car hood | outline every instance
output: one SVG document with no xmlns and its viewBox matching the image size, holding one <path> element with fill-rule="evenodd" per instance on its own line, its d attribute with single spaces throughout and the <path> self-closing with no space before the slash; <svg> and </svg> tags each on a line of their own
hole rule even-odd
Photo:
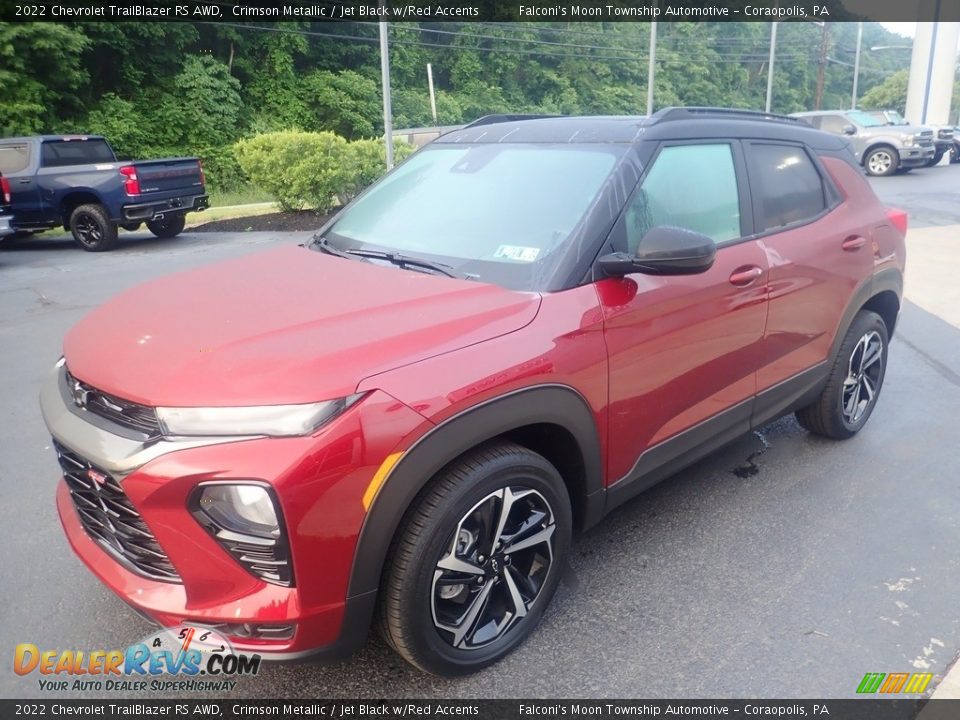
<svg viewBox="0 0 960 720">
<path fill-rule="evenodd" d="M 69 370 L 78 378 L 106 392 L 141 404 L 161 406 L 228 406 L 302 403 L 352 395 L 360 381 L 373 375 L 515 331 L 534 320 L 540 304 L 539 294 L 511 291 L 495 286 L 330 256 L 297 246 L 247 256 L 158 279 L 125 291 L 83 318 L 67 335 L 63 348 Z"/>
</svg>

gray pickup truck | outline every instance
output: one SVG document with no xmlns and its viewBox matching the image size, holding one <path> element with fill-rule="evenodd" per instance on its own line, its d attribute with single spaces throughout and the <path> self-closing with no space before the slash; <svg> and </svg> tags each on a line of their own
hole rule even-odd
<svg viewBox="0 0 960 720">
<path fill-rule="evenodd" d="M 893 126 L 859 110 L 822 111 L 794 113 L 793 117 L 800 118 L 814 127 L 827 132 L 848 136 L 855 155 L 869 175 L 886 176 L 894 173 L 928 165 L 935 155 L 936 151 L 933 131 L 929 128 L 910 125 Z"/>
<path fill-rule="evenodd" d="M 92 136 L 39 136 L 0 139 L 0 173 L 9 180 L 12 193 L 13 226 L 17 232 L 28 233 L 60 226 L 72 232 L 74 239 L 85 251 L 107 251 L 117 243 L 118 227 L 133 231 L 144 223 L 153 234 L 162 238 L 173 237 L 183 230 L 187 212 L 206 209 L 208 203 L 202 166 L 198 158 L 170 158 L 142 161 L 119 161 L 104 137 Z"/>
</svg>

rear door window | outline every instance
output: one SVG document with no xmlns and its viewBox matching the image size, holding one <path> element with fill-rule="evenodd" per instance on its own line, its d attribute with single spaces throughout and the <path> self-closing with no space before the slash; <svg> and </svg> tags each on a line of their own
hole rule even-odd
<svg viewBox="0 0 960 720">
<path fill-rule="evenodd" d="M 758 233 L 811 220 L 824 212 L 828 206 L 828 196 L 821 175 L 804 148 L 792 145 L 765 143 L 751 143 L 747 145 L 748 164 L 754 196 L 754 204 Z"/>
<path fill-rule="evenodd" d="M 26 170 L 30 162 L 30 146 L 25 143 L 17 143 L 0 145 L 0 174 L 9 174 L 18 173 Z"/>
<path fill-rule="evenodd" d="M 42 146 L 41 158 L 43 167 L 57 167 L 77 165 L 104 163 L 111 163 L 115 161 L 114 154 L 105 140 L 57 140 L 44 142 Z"/>
</svg>

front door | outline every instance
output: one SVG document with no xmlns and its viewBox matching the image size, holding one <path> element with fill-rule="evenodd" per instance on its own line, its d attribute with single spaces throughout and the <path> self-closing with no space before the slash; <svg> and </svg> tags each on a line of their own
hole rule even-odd
<svg viewBox="0 0 960 720">
<path fill-rule="evenodd" d="M 610 244 L 618 251 L 636 252 L 646 231 L 658 226 L 676 226 L 706 234 L 718 244 L 713 268 L 699 275 L 662 277 L 638 274 L 596 283 L 603 311 L 609 363 L 609 483 L 647 479 L 636 484 L 645 486 L 659 478 L 652 477 L 685 455 L 688 459 L 748 430 L 765 323 L 767 266 L 765 254 L 755 241 L 744 239 L 749 230 L 750 203 L 745 190 L 745 167 L 739 142 L 713 140 L 662 145 L 614 229 Z"/>
</svg>

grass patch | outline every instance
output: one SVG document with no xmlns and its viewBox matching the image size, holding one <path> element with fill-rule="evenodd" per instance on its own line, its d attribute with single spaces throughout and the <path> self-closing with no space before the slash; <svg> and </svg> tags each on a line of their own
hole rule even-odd
<svg viewBox="0 0 960 720">
<path fill-rule="evenodd" d="M 258 203 L 271 202 L 275 199 L 266 191 L 251 185 L 237 190 L 221 192 L 210 192 L 210 204 L 212 208 Z"/>
</svg>

